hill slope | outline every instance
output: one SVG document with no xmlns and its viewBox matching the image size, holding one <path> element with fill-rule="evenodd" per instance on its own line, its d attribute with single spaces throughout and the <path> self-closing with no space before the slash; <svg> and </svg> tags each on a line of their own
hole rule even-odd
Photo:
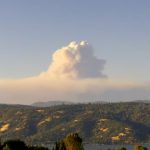
<svg viewBox="0 0 150 150">
<path fill-rule="evenodd" d="M 42 108 L 33 107 L 29 106 L 13 105 L 0 105 L 0 135 L 3 140 L 10 138 L 21 138 L 26 141 L 32 143 L 45 143 L 51 141 L 55 141 L 63 137 L 67 134 L 71 132 L 78 132 L 82 137 L 85 142 L 113 143 L 118 143 L 122 142 L 125 143 L 146 142 L 150 142 L 150 104 L 140 103 L 133 102 L 135 103 L 121 103 L 99 104 L 87 104 L 65 105 L 57 106 Z"/>
</svg>

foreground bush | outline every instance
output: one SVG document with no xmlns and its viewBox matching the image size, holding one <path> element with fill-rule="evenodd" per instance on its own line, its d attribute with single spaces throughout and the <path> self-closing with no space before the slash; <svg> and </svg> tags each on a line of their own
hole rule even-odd
<svg viewBox="0 0 150 150">
<path fill-rule="evenodd" d="M 74 134 L 70 134 L 66 136 L 63 140 L 56 143 L 56 150 L 84 150 L 82 142 L 82 140 L 77 133 L 72 133 Z"/>
<path fill-rule="evenodd" d="M 126 150 L 126 148 L 124 147 L 120 147 L 115 150 Z"/>
<path fill-rule="evenodd" d="M 56 142 L 56 147 L 52 150 L 84 150 L 82 142 L 82 140 L 77 133 L 74 133 L 67 135 L 63 140 Z M 23 141 L 17 140 L 9 140 L 5 142 L 0 146 L 0 150 L 47 150 L 49 149 L 44 147 L 38 146 L 27 146 Z"/>
<path fill-rule="evenodd" d="M 135 145 L 134 148 L 134 150 L 148 150 L 146 147 L 138 145 Z"/>
<path fill-rule="evenodd" d="M 27 146 L 26 145 L 23 141 L 17 140 L 9 140 L 5 142 L 4 143 L 2 146 L 2 150 L 27 150 Z"/>
<path fill-rule="evenodd" d="M 2 144 L 0 150 L 48 150 L 48 148 L 36 146 L 27 146 L 23 141 L 17 140 L 9 140 L 5 142 L 4 142 L 3 146 Z"/>
</svg>

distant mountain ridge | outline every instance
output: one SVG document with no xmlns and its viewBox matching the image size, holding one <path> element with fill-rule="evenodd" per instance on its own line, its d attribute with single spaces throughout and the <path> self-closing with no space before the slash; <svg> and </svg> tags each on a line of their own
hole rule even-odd
<svg viewBox="0 0 150 150">
<path fill-rule="evenodd" d="M 146 103 L 150 103 L 150 100 L 136 100 L 132 102 L 137 102 Z"/>
<path fill-rule="evenodd" d="M 45 102 L 36 102 L 32 104 L 31 105 L 31 106 L 38 107 L 49 107 L 59 105 L 69 105 L 73 104 L 73 102 L 63 101 L 49 101 Z"/>
<path fill-rule="evenodd" d="M 38 107 L 48 107 L 60 105 L 67 105 L 80 104 L 78 103 L 66 101 L 48 101 L 44 102 L 40 101 L 38 102 L 34 102 L 36 103 L 31 104 L 31 106 Z M 110 103 L 110 102 L 104 101 L 95 101 L 93 102 L 89 102 L 85 103 L 85 102 L 81 104 L 86 104 L 90 103 L 95 104 L 105 104 Z M 150 103 L 150 100 L 133 100 L 135 101 L 129 101 L 132 102 L 138 103 L 136 102 L 143 103 Z M 112 102 L 113 103 L 119 103 L 117 102 Z"/>
<path fill-rule="evenodd" d="M 110 143 L 150 143 L 150 103 L 138 102 L 126 102 L 122 103 L 95 103 L 81 104 L 59 105 L 48 107 L 38 107 L 18 105 L 0 105 L 0 136 L 2 141 L 6 139 L 15 138 L 24 140 L 29 143 L 34 144 L 50 143 L 62 138 L 69 133 L 76 132 L 80 134 L 84 142 L 97 143 L 101 143 L 105 144 Z"/>
</svg>

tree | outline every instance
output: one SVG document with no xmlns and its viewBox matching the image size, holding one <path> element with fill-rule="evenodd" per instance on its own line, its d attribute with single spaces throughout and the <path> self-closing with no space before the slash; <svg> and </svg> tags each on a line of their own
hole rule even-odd
<svg viewBox="0 0 150 150">
<path fill-rule="evenodd" d="M 56 150 L 66 150 L 66 148 L 65 144 L 63 140 L 59 141 L 61 142 L 56 142 Z"/>
<path fill-rule="evenodd" d="M 5 142 L 4 143 L 2 146 L 3 147 L 2 150 L 27 150 L 26 144 L 22 141 L 18 140 L 9 140 Z"/>
<path fill-rule="evenodd" d="M 68 135 L 64 138 L 64 139 L 56 143 L 56 150 L 84 150 L 82 142 L 82 140 L 77 133 L 73 133 Z"/>
<path fill-rule="evenodd" d="M 115 150 L 126 150 L 126 148 L 124 147 L 120 147 Z"/>
<path fill-rule="evenodd" d="M 134 150 L 149 150 L 145 147 L 140 145 L 135 145 L 134 148 Z"/>
<path fill-rule="evenodd" d="M 66 145 L 66 150 L 84 150 L 82 142 L 82 140 L 77 133 L 73 133 L 68 135 L 67 135 L 65 139 L 64 138 L 65 147 Z"/>
<path fill-rule="evenodd" d="M 5 148 L 4 146 L 2 150 L 10 150 L 9 146 L 7 145 L 5 145 Z"/>
</svg>

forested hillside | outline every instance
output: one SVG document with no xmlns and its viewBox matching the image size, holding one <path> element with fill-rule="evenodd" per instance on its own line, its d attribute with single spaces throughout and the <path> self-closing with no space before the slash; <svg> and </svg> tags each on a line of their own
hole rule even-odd
<svg viewBox="0 0 150 150">
<path fill-rule="evenodd" d="M 0 105 L 0 136 L 2 141 L 7 139 L 18 138 L 24 140 L 29 143 L 43 143 L 52 142 L 61 139 L 69 133 L 76 132 L 80 134 L 84 142 L 88 142 L 93 143 L 97 142 L 102 143 L 127 143 L 146 142 L 150 142 L 150 104 L 146 103 L 138 102 L 129 102 L 127 103 L 122 103 L 92 104 L 84 104 L 68 105 L 64 105 L 42 108 L 29 106 L 15 105 Z"/>
</svg>

